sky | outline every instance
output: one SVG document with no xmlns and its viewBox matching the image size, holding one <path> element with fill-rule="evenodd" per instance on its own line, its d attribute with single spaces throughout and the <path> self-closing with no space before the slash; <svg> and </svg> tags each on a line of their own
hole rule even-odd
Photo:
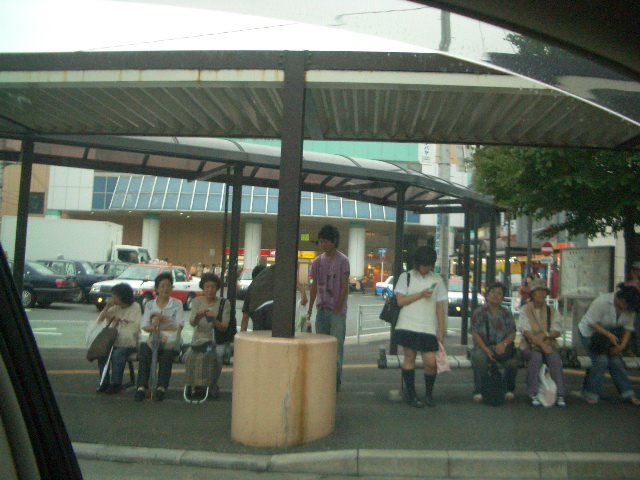
<svg viewBox="0 0 640 480">
<path fill-rule="evenodd" d="M 205 8 L 187 8 L 161 4 L 178 3 L 202 7 L 202 1 L 194 0 L 173 1 L 161 0 L 138 3 L 127 0 L 4 0 L 0 5 L 0 52 L 151 50 L 229 50 L 233 49 L 395 51 L 428 52 L 438 48 L 440 32 L 440 11 L 399 0 L 351 0 L 345 3 L 327 0 L 321 9 L 312 10 L 316 15 L 309 15 L 308 9 L 289 7 L 291 0 L 270 0 L 271 10 L 264 8 L 264 2 L 217 0 L 207 0 Z M 479 60 L 486 51 L 505 50 L 504 30 L 454 15 L 452 22 L 454 54 Z M 247 15 L 252 10 L 263 15 L 270 11 L 281 18 Z M 295 6 L 304 5 L 305 0 L 296 0 Z M 400 20 L 404 29 L 395 28 Z"/>
</svg>

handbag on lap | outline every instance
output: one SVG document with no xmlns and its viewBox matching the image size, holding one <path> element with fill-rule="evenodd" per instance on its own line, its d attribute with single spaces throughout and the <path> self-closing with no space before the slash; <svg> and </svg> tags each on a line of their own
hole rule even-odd
<svg viewBox="0 0 640 480">
<path fill-rule="evenodd" d="M 94 339 L 88 349 L 86 356 L 87 360 L 91 362 L 99 358 L 107 356 L 114 345 L 118 334 L 116 327 L 111 327 L 111 321 L 109 324 L 100 331 Z"/>
</svg>

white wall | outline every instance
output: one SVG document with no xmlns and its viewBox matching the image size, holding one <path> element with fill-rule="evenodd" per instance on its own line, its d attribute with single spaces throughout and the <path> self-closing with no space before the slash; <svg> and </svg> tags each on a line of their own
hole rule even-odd
<svg viewBox="0 0 640 480">
<path fill-rule="evenodd" d="M 92 198 L 94 178 L 94 170 L 82 169 L 68 167 L 52 166 L 49 172 L 49 184 L 46 209 L 68 210 L 75 211 L 90 211 L 92 208 Z"/>
</svg>

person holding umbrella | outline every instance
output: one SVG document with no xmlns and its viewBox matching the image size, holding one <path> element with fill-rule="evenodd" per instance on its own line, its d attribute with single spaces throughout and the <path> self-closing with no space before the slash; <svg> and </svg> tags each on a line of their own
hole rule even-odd
<svg viewBox="0 0 640 480">
<path fill-rule="evenodd" d="M 149 333 L 149 341 L 140 344 L 139 355 L 139 369 L 136 389 L 134 400 L 138 402 L 145 400 L 148 388 L 154 401 L 163 401 L 171 378 L 173 360 L 178 355 L 181 342 L 181 331 L 183 327 L 182 313 L 183 307 L 180 301 L 170 296 L 172 290 L 173 280 L 171 272 L 162 272 L 154 280 L 157 298 L 146 303 L 140 329 Z"/>
<path fill-rule="evenodd" d="M 114 285 L 111 291 L 112 296 L 100 313 L 96 323 L 105 326 L 109 324 L 117 329 L 117 336 L 110 357 L 98 357 L 98 364 L 101 380 L 97 393 L 115 394 L 122 390 L 122 382 L 125 365 L 129 355 L 135 352 L 137 348 L 141 317 L 141 310 L 139 304 L 134 301 L 134 295 L 131 286 L 125 282 Z M 109 365 L 112 373 L 109 377 Z"/>
</svg>

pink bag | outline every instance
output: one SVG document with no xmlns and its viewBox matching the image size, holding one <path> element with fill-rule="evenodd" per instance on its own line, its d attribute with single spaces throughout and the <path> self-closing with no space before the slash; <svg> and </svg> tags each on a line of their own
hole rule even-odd
<svg viewBox="0 0 640 480">
<path fill-rule="evenodd" d="M 438 353 L 437 351 L 436 356 L 437 372 L 438 374 L 450 371 L 451 369 L 448 360 L 447 355 L 445 351 L 444 346 L 441 342 L 438 342 L 439 348 Z"/>
</svg>

